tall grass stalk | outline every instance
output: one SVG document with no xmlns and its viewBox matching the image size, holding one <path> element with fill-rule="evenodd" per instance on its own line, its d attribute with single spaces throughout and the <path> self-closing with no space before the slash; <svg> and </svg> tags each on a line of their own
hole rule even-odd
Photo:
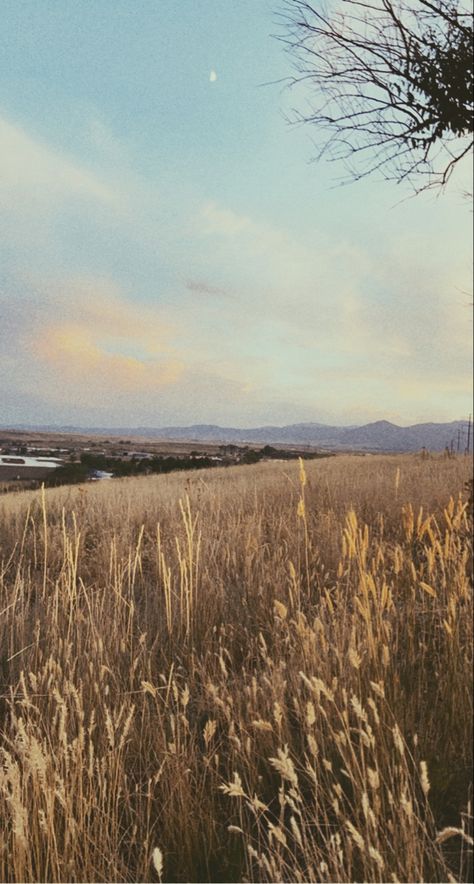
<svg viewBox="0 0 474 884">
<path fill-rule="evenodd" d="M 470 518 L 463 490 L 469 466 L 465 458 L 343 457 L 300 464 L 299 471 L 277 463 L 214 470 L 206 476 L 183 474 L 2 495 L 0 510 L 0 881 L 42 881 L 472 881 L 471 741 L 472 585 Z"/>
</svg>

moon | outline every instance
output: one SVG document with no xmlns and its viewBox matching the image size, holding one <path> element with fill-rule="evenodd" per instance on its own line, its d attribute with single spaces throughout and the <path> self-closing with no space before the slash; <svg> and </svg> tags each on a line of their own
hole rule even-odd
<svg viewBox="0 0 474 884">
<path fill-rule="evenodd" d="M 217 74 L 215 70 L 213 68 L 210 72 L 209 77 L 209 81 L 212 83 L 217 81 Z"/>
</svg>

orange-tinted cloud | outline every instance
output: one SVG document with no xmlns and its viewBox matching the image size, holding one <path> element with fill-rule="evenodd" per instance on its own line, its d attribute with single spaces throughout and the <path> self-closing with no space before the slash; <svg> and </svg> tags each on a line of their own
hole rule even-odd
<svg viewBox="0 0 474 884">
<path fill-rule="evenodd" d="M 183 371 L 182 363 L 176 359 L 140 358 L 107 350 L 107 337 L 101 346 L 95 339 L 94 332 L 80 325 L 58 324 L 44 329 L 37 339 L 34 348 L 36 355 L 43 363 L 55 370 L 69 386 L 89 384 L 99 387 L 103 393 L 121 392 L 125 393 L 134 392 L 144 394 L 177 381 Z M 135 342 L 129 342 L 133 346 Z"/>
<path fill-rule="evenodd" d="M 65 397 L 86 390 L 91 399 L 105 395 L 128 394 L 147 394 L 177 382 L 185 367 L 169 341 L 172 331 L 164 321 L 158 309 L 148 305 L 131 304 L 122 297 L 113 283 L 107 280 L 75 279 L 50 285 L 48 293 L 43 296 L 41 315 L 34 314 L 23 337 L 28 349 L 46 383 L 48 375 L 54 376 L 55 382 L 51 388 L 56 395 L 62 390 Z"/>
</svg>

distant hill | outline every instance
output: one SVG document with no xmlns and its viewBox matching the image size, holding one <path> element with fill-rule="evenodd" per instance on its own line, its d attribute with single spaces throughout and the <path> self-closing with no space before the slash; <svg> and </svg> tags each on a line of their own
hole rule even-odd
<svg viewBox="0 0 474 884">
<path fill-rule="evenodd" d="M 210 424 L 198 424 L 190 426 L 152 427 L 121 427 L 117 428 L 95 427 L 21 425 L 9 426 L 9 430 L 66 433 L 75 433 L 128 438 L 132 436 L 166 440 L 245 444 L 271 444 L 304 445 L 340 450 L 358 450 L 391 452 L 416 451 L 423 447 L 432 451 L 441 451 L 454 440 L 454 450 L 457 450 L 458 430 L 460 435 L 460 451 L 464 452 L 467 441 L 467 421 L 455 421 L 448 423 L 425 423 L 402 427 L 384 420 L 358 426 L 343 427 L 326 425 L 319 423 L 300 423 L 283 426 L 266 426 L 251 428 L 222 427 Z"/>
</svg>

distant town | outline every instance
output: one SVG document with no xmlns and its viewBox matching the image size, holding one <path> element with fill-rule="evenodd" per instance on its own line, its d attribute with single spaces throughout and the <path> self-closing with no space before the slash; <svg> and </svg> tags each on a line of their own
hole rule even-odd
<svg viewBox="0 0 474 884">
<path fill-rule="evenodd" d="M 201 444 L 181 442 L 165 442 L 130 439 L 105 439 L 99 437 L 88 439 L 79 435 L 51 434 L 35 434 L 11 431 L 3 431 L 0 436 L 0 491 L 39 487 L 43 482 L 47 487 L 91 481 L 102 481 L 120 477 L 165 473 L 177 470 L 192 470 L 240 464 L 254 464 L 263 460 L 289 460 L 303 456 L 307 459 L 332 456 L 332 452 L 312 450 L 307 446 L 290 447 L 266 445 L 260 447 L 234 444 Z"/>
</svg>

